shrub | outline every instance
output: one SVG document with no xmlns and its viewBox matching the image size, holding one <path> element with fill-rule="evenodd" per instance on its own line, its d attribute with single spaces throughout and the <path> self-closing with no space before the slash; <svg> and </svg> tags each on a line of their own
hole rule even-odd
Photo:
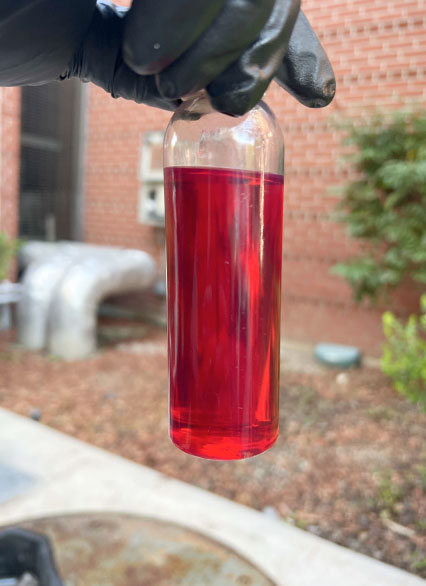
<svg viewBox="0 0 426 586">
<path fill-rule="evenodd" d="M 12 260 L 17 251 L 19 246 L 19 242 L 14 240 L 10 238 L 4 233 L 0 232 L 0 281 L 4 280 L 7 276 L 9 271 Z"/>
<path fill-rule="evenodd" d="M 420 405 L 426 413 L 426 294 L 421 297 L 422 316 L 418 317 L 414 315 L 410 316 L 406 324 L 401 323 L 391 312 L 384 312 L 383 321 L 384 332 L 387 342 L 384 347 L 381 365 L 383 372 L 390 377 L 396 390 L 411 401 Z"/>
<path fill-rule="evenodd" d="M 332 272 L 346 279 L 352 287 L 355 297 L 359 301 L 365 298 L 375 299 L 397 285 L 406 277 L 426 285 L 426 111 L 417 111 L 409 113 L 396 113 L 388 121 L 382 116 L 376 116 L 365 126 L 349 126 L 346 143 L 353 146 L 355 150 L 347 158 L 357 172 L 356 178 L 343 187 L 341 200 L 337 208 L 338 218 L 348 226 L 350 235 L 361 242 L 361 253 L 347 262 L 341 262 L 333 267 Z"/>
</svg>

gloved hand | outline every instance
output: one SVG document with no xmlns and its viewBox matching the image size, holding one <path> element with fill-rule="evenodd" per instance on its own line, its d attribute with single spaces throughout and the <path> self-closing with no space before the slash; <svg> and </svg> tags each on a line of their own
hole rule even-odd
<svg viewBox="0 0 426 586">
<path fill-rule="evenodd" d="M 89 81 L 103 88 L 115 98 L 121 97 L 127 99 L 168 110 L 174 110 L 182 101 L 178 98 L 169 98 L 160 94 L 156 86 L 156 81 L 154 75 L 140 75 L 124 63 L 122 51 L 124 28 L 127 17 L 127 9 L 113 5 L 104 0 L 97 3 L 90 27 L 82 43 L 65 72 L 59 78 L 77 77 L 85 81 Z"/>
<path fill-rule="evenodd" d="M 273 78 L 302 103 L 310 107 L 323 107 L 333 99 L 335 91 L 334 74 L 328 59 L 308 21 L 300 9 L 300 0 L 212 0 L 208 3 L 197 0 L 163 0 L 161 11 L 157 0 L 134 0 L 125 23 L 123 51 L 125 62 L 135 71 L 141 74 L 157 74 L 157 87 L 164 98 L 177 99 L 206 87 L 213 106 L 218 110 L 232 114 L 244 114 L 257 103 Z"/>
<path fill-rule="evenodd" d="M 115 97 L 121 97 L 167 109 L 174 109 L 184 95 L 206 87 L 215 109 L 232 114 L 243 114 L 256 104 L 273 78 L 303 103 L 311 107 L 325 106 L 332 100 L 335 89 L 334 76 L 328 60 L 318 40 L 300 9 L 300 0 L 164 0 L 134 0 L 130 10 L 116 7 L 104 1 L 96 4 L 90 0 L 6 0 L 0 4 L 0 85 L 19 85 L 46 82 L 56 78 L 78 77 L 99 85 Z"/>
<path fill-rule="evenodd" d="M 99 2 L 89 33 L 74 60 L 69 75 L 76 75 L 92 81 L 112 94 L 168 109 L 176 107 L 183 96 L 206 88 L 214 108 L 220 111 L 236 115 L 245 113 L 259 101 L 274 76 L 281 85 L 308 107 L 326 106 L 334 97 L 335 83 L 332 68 L 316 36 L 303 13 L 299 12 L 300 0 L 212 0 L 208 2 L 196 0 L 134 0 L 129 12 Z"/>
</svg>

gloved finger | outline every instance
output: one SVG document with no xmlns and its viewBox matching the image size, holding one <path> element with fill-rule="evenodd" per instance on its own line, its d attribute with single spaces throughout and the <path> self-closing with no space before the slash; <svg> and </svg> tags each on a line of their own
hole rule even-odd
<svg viewBox="0 0 426 586">
<path fill-rule="evenodd" d="M 136 73 L 132 70 L 123 62 L 117 68 L 112 82 L 111 95 L 115 98 L 120 97 L 131 100 L 137 103 L 141 103 L 173 112 L 182 102 L 180 99 L 170 100 L 160 95 L 156 86 L 155 76 L 151 75 L 147 76 L 142 76 Z"/>
<path fill-rule="evenodd" d="M 206 32 L 176 61 L 157 76 L 157 83 L 159 90 L 162 95 L 171 99 L 180 97 L 204 88 L 219 75 L 232 63 L 255 41 L 270 15 L 274 6 L 274 0 L 227 0 L 226 6 Z"/>
<path fill-rule="evenodd" d="M 196 41 L 214 20 L 223 8 L 227 0 L 212 0 L 205 2 L 197 0 L 138 0 L 134 0 L 126 18 L 126 22 L 124 31 L 123 54 L 125 62 L 136 72 L 142 74 L 148 74 L 157 73 L 166 67 L 175 60 Z"/>
<path fill-rule="evenodd" d="M 332 101 L 336 90 L 336 82 L 333 70 L 329 60 L 322 46 L 305 15 L 301 12 L 298 18 L 291 37 L 287 52 L 278 70 L 275 78 L 277 82 L 300 102 L 309 107 L 324 107 Z"/>
<path fill-rule="evenodd" d="M 251 109 L 260 100 L 279 67 L 287 48 L 300 8 L 300 1 L 294 2 L 288 2 L 288 0 L 277 0 L 269 19 L 255 42 L 244 52 L 242 56 L 206 87 L 213 107 L 219 111 L 233 115 L 242 115 Z"/>
</svg>

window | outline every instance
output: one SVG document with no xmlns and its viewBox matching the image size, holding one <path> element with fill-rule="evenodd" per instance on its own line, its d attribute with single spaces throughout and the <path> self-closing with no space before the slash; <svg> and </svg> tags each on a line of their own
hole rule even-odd
<svg viewBox="0 0 426 586">
<path fill-rule="evenodd" d="M 143 138 L 142 154 L 140 172 L 141 185 L 139 193 L 139 221 L 142 223 L 155 226 L 164 226 L 164 192 L 163 169 L 163 155 L 162 151 L 164 134 L 161 132 L 146 132 Z"/>
<path fill-rule="evenodd" d="M 53 240 L 72 237 L 74 216 L 73 212 L 76 175 L 75 162 L 76 156 L 75 147 L 78 130 L 80 95 L 79 83 L 73 82 L 53 83 L 41 86 L 22 87 L 21 125 L 20 186 L 19 209 L 19 233 L 24 237 L 45 240 Z"/>
</svg>

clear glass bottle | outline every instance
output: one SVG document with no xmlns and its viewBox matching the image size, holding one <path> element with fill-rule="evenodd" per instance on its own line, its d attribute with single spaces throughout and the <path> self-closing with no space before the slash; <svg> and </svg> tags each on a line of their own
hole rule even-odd
<svg viewBox="0 0 426 586">
<path fill-rule="evenodd" d="M 196 96 L 183 104 L 174 114 L 166 131 L 164 146 L 165 201 L 167 256 L 170 419 L 170 437 L 182 451 L 205 458 L 228 460 L 246 458 L 263 452 L 273 444 L 278 434 L 279 397 L 280 327 L 284 158 L 282 133 L 271 111 L 265 103 L 261 103 L 243 117 L 236 118 L 214 112 L 206 96 Z"/>
</svg>

